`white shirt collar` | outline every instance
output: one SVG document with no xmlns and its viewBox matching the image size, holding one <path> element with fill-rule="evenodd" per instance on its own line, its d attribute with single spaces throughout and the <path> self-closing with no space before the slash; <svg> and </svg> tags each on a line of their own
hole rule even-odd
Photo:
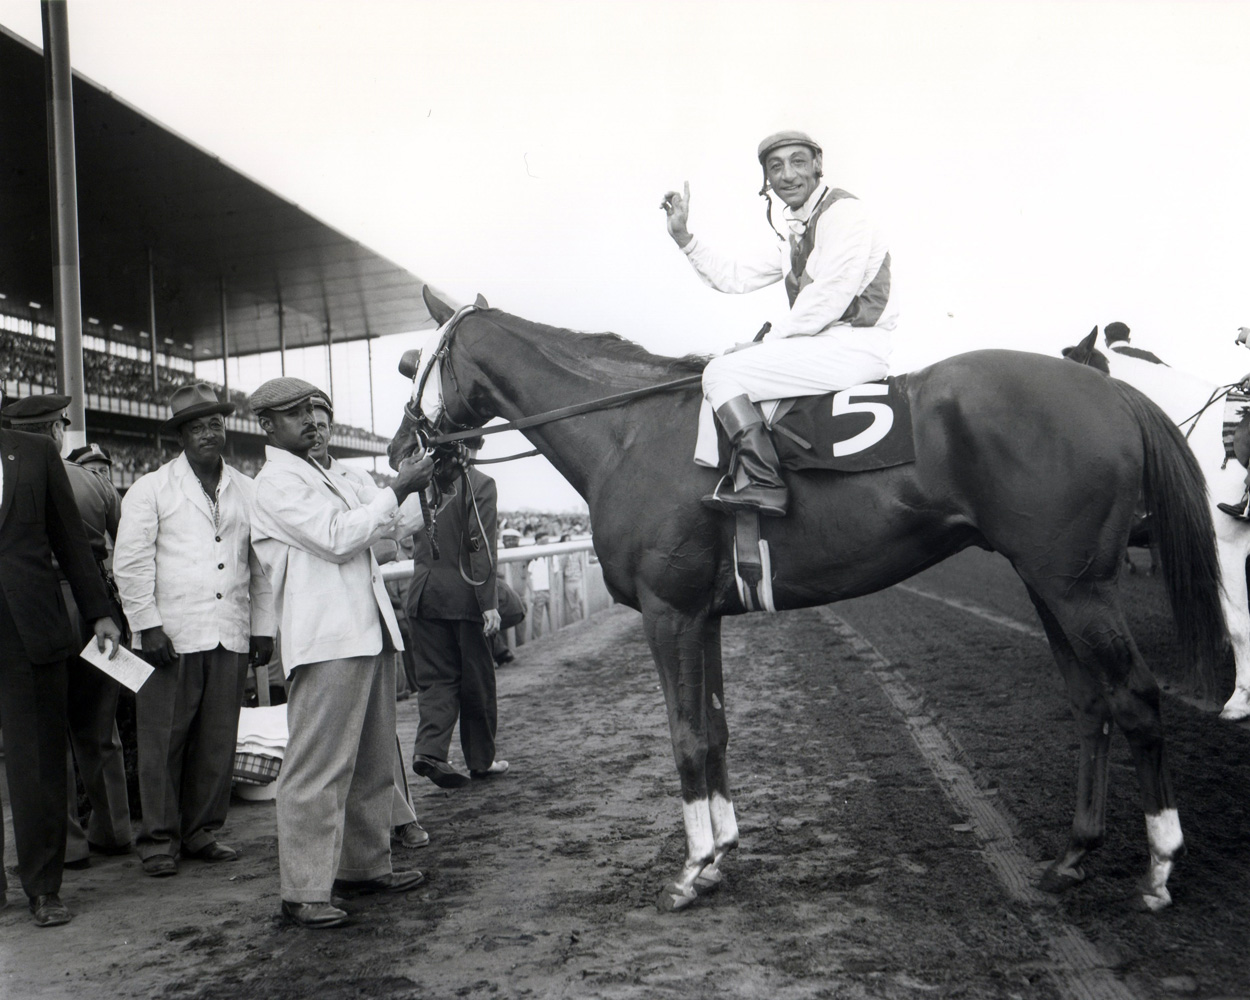
<svg viewBox="0 0 1250 1000">
<path fill-rule="evenodd" d="M 820 185 L 813 192 L 804 204 L 797 209 L 792 209 L 787 205 L 783 211 L 783 216 L 792 233 L 799 237 L 805 233 L 807 224 L 814 210 L 829 189 L 826 185 Z"/>
</svg>

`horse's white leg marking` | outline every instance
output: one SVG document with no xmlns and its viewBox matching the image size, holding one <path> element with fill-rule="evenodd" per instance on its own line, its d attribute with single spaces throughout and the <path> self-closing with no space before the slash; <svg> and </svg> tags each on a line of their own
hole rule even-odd
<svg viewBox="0 0 1250 1000">
<path fill-rule="evenodd" d="M 687 847 L 686 861 L 677 879 L 663 888 L 660 895 L 666 909 L 676 910 L 686 907 L 696 899 L 695 882 L 699 875 L 715 856 L 715 846 L 709 801 L 705 797 L 691 802 L 683 802 L 683 820 L 686 833 Z"/>
<path fill-rule="evenodd" d="M 1250 530 L 1239 524 L 1231 526 L 1237 537 L 1230 537 L 1228 528 L 1217 521 L 1222 527 L 1217 542 L 1223 584 L 1222 602 L 1235 658 L 1236 672 L 1234 691 L 1223 707 L 1219 717 L 1226 720 L 1239 720 L 1250 716 L 1250 612 L 1244 568 L 1250 541 Z M 1214 516 L 1229 519 L 1217 511 Z"/>
<path fill-rule="evenodd" d="M 1143 881 L 1142 903 L 1151 911 L 1158 911 L 1169 905 L 1172 901 L 1166 885 L 1174 864 L 1174 859 L 1183 846 L 1183 839 L 1177 811 L 1173 809 L 1164 809 L 1159 814 L 1145 816 L 1151 864 Z"/>
<path fill-rule="evenodd" d="M 703 868 L 696 878 L 696 888 L 705 892 L 720 886 L 724 877 L 719 868 L 719 863 L 728 851 L 737 846 L 738 840 L 738 831 L 735 814 L 732 802 L 718 793 L 713 793 L 710 803 L 710 815 L 714 846 L 714 856 L 712 862 Z"/>
</svg>

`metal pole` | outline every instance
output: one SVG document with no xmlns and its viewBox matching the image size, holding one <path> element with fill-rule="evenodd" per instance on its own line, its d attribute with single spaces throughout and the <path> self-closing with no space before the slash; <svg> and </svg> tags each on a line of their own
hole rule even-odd
<svg viewBox="0 0 1250 1000">
<path fill-rule="evenodd" d="M 367 330 L 365 337 L 366 341 L 368 365 L 369 395 L 370 401 L 370 431 L 376 434 L 374 391 L 374 385 L 372 365 L 372 356 L 371 335 Z"/>
<path fill-rule="evenodd" d="M 58 391 L 72 398 L 68 410 L 70 426 L 66 434 L 65 448 L 69 450 L 86 444 L 81 299 L 71 70 L 66 0 L 41 0 L 44 51 L 52 241 L 52 260 L 57 356 Z"/>
<path fill-rule="evenodd" d="M 332 328 L 328 320 L 326 325 L 327 347 L 327 356 L 329 387 L 329 393 L 332 402 L 334 398 L 334 380 L 332 350 Z"/>
<path fill-rule="evenodd" d="M 148 263 L 149 320 L 150 329 L 151 345 L 152 385 L 155 397 L 154 402 L 159 402 L 159 394 L 160 386 L 157 357 L 158 339 L 156 321 L 156 312 L 154 278 L 154 263 L 152 249 L 147 247 Z"/>
<path fill-rule="evenodd" d="M 219 276 L 220 305 L 221 343 L 223 366 L 223 386 L 227 402 L 229 398 L 229 386 L 228 363 L 229 358 L 228 335 L 227 303 L 226 288 L 223 276 Z"/>
<path fill-rule="evenodd" d="M 277 294 L 278 318 L 278 332 L 281 374 L 286 376 L 286 334 L 284 320 L 284 311 L 280 288 Z"/>
</svg>

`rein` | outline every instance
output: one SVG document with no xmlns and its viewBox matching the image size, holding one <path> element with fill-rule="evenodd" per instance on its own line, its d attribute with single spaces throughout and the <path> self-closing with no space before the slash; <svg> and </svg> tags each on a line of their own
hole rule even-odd
<svg viewBox="0 0 1250 1000">
<path fill-rule="evenodd" d="M 701 383 L 702 375 L 694 375 L 660 384 L 627 391 L 577 404 L 562 407 L 488 427 L 467 427 L 451 422 L 458 430 L 441 433 L 431 433 L 426 436 L 426 444 L 430 447 L 454 443 L 466 439 L 515 430 L 521 430 L 570 417 L 614 407 L 633 400 L 662 392 L 685 388 Z M 443 362 L 452 387 L 472 417 L 485 423 L 461 392 L 450 357 L 453 336 L 461 317 L 475 310 L 477 306 L 467 306 L 458 311 L 449 321 L 437 347 L 432 362 L 426 367 L 418 384 L 416 396 L 411 405 L 414 413 L 421 414 L 421 398 L 427 380 L 437 361 Z M 493 464 L 540 454 L 534 450 L 502 458 L 476 461 L 475 464 Z M 441 416 L 448 421 L 445 393 Z"/>
<path fill-rule="evenodd" d="M 1212 392 L 1206 403 L 1193 414 L 1183 420 L 1178 422 L 1177 426 L 1184 430 L 1184 437 L 1188 440 L 1202 415 L 1214 404 L 1225 397 L 1242 383 L 1238 382 L 1223 386 L 1217 386 Z M 1188 428 L 1184 428 L 1186 424 L 1190 424 Z"/>
<path fill-rule="evenodd" d="M 499 425 L 466 429 L 432 436 L 427 441 L 432 446 L 485 435 L 523 429 L 586 413 L 610 408 L 638 398 L 699 384 L 702 379 L 702 375 L 695 375 L 651 386 L 644 387 L 525 417 Z"/>
</svg>

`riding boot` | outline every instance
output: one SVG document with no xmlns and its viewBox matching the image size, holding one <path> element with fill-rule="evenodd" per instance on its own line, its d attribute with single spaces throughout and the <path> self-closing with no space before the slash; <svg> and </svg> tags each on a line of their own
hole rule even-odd
<svg viewBox="0 0 1250 1000">
<path fill-rule="evenodd" d="M 732 513 L 741 510 L 756 510 L 762 515 L 779 517 L 785 515 L 788 503 L 788 490 L 780 474 L 780 463 L 771 438 L 758 411 L 745 394 L 731 399 L 717 408 L 716 415 L 729 437 L 733 452 L 730 469 L 737 464 L 744 472 L 749 481 L 742 489 L 734 490 L 728 476 L 724 477 L 714 492 L 702 498 L 704 504 L 719 510 Z"/>
<path fill-rule="evenodd" d="M 1235 518 L 1242 520 L 1250 520 L 1250 512 L 1247 511 L 1250 506 L 1250 488 L 1243 495 L 1241 499 L 1236 505 L 1221 502 L 1216 505 L 1221 511 Z"/>
</svg>

